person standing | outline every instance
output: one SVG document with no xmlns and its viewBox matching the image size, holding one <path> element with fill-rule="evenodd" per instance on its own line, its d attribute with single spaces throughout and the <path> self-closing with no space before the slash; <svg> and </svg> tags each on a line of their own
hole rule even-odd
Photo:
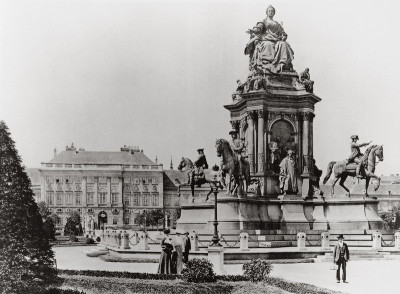
<svg viewBox="0 0 400 294">
<path fill-rule="evenodd" d="M 159 262 L 158 273 L 161 274 L 170 274 L 171 272 L 171 254 L 173 249 L 172 240 L 169 235 L 170 231 L 171 230 L 167 229 L 165 230 L 164 231 L 164 235 L 165 235 L 161 242 L 161 254 Z"/>
<path fill-rule="evenodd" d="M 183 256 L 183 262 L 186 263 L 188 262 L 189 251 L 191 250 L 191 242 L 189 238 L 189 232 L 186 231 L 183 240 L 184 247 Z"/>
<path fill-rule="evenodd" d="M 347 244 L 343 242 L 344 238 L 342 234 L 341 233 L 338 237 L 338 243 L 335 245 L 333 257 L 334 258 L 334 262 L 338 267 L 337 266 L 336 277 L 337 283 L 340 283 L 340 269 L 342 266 L 343 276 L 342 274 L 342 279 L 344 283 L 347 283 L 346 276 L 346 264 L 350 259 L 349 251 L 348 248 Z"/>
<path fill-rule="evenodd" d="M 177 229 L 176 234 L 172 244 L 174 248 L 173 252 L 172 261 L 173 267 L 172 265 L 171 273 L 176 274 L 181 274 L 183 267 L 183 246 L 184 248 L 183 240 L 181 236 L 181 232 Z"/>
</svg>

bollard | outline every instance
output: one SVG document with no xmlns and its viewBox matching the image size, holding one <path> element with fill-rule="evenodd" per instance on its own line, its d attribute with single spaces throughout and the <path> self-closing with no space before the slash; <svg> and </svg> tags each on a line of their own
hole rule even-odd
<svg viewBox="0 0 400 294">
<path fill-rule="evenodd" d="M 129 242 L 129 233 L 128 233 L 125 231 L 124 230 L 123 237 L 123 249 L 130 249 Z"/>
<path fill-rule="evenodd" d="M 117 247 L 121 249 L 122 247 L 122 242 L 123 244 L 122 240 L 123 236 L 122 233 L 122 231 L 120 231 L 117 235 L 117 240 L 118 242 Z"/>
<path fill-rule="evenodd" d="M 395 248 L 396 250 L 400 250 L 400 232 L 396 232 L 394 235 L 395 243 Z"/>
<path fill-rule="evenodd" d="M 111 238 L 111 234 L 109 230 L 107 231 L 106 232 L 106 246 L 110 246 L 112 244 L 110 242 Z"/>
<path fill-rule="evenodd" d="M 325 232 L 321 233 L 321 248 L 330 248 L 330 233 L 328 232 Z"/>
<path fill-rule="evenodd" d="M 382 235 L 381 233 L 377 231 L 372 234 L 372 241 L 373 239 L 372 249 L 378 250 L 382 248 L 381 242 L 382 240 Z"/>
<path fill-rule="evenodd" d="M 133 231 L 132 235 L 133 233 L 133 236 L 131 240 L 130 238 L 130 243 L 134 245 L 137 245 L 139 242 L 139 237 L 137 232 L 135 231 Z"/>
<path fill-rule="evenodd" d="M 139 235 L 139 239 L 138 248 L 136 249 L 141 250 L 148 250 L 150 249 L 148 245 L 148 236 L 147 232 L 140 232 Z"/>
<path fill-rule="evenodd" d="M 113 247 L 117 247 L 118 245 L 118 235 L 117 231 L 113 231 Z"/>
<path fill-rule="evenodd" d="M 194 251 L 199 251 L 198 238 L 198 236 L 195 231 L 192 231 L 194 232 L 189 234 L 189 238 L 191 243 L 191 250 Z"/>
<path fill-rule="evenodd" d="M 306 234 L 303 232 L 299 232 L 297 235 L 297 246 L 300 250 L 300 248 L 305 248 L 306 246 Z"/>
<path fill-rule="evenodd" d="M 248 245 L 249 238 L 249 234 L 245 232 L 241 232 L 243 233 L 240 233 L 240 251 L 247 251 L 249 250 Z"/>
</svg>

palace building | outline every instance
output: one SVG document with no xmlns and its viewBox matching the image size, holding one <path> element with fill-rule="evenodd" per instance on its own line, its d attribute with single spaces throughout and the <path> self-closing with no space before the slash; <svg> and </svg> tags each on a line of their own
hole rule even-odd
<svg viewBox="0 0 400 294">
<path fill-rule="evenodd" d="M 52 212 L 56 212 L 60 217 L 60 222 L 56 225 L 60 229 L 64 228 L 69 212 L 76 210 L 80 212 L 82 217 L 84 230 L 89 231 L 122 226 L 135 227 L 135 217 L 144 210 L 160 208 L 164 210 L 163 183 L 163 166 L 151 160 L 137 147 L 124 146 L 117 152 L 93 151 L 87 151 L 81 148 L 77 150 L 72 144 L 59 154 L 54 153 L 54 158 L 48 162 L 44 162 L 39 170 L 40 174 L 40 195 L 36 201 L 45 201 Z"/>
</svg>

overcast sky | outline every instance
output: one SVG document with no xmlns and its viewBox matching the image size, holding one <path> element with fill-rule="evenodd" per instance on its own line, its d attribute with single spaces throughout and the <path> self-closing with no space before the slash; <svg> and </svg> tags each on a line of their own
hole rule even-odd
<svg viewBox="0 0 400 294">
<path fill-rule="evenodd" d="M 309 66 L 312 80 L 316 82 L 313 92 L 323 100 L 316 105 L 316 116 L 314 122 L 314 153 L 318 166 L 325 171 L 328 161 L 346 159 L 350 153 L 349 143 L 351 134 L 358 134 L 361 141 L 383 144 L 385 160 L 377 166 L 376 174 L 400 173 L 400 125 L 399 121 L 400 99 L 398 92 L 400 81 L 399 41 L 400 27 L 398 1 L 194 1 L 59 1 L 10 1 L 1 1 L 0 62 L 0 117 L 8 126 L 25 165 L 29 167 L 39 167 L 41 162 L 51 161 L 54 147 L 59 152 L 72 142 L 78 147 L 96 151 L 117 151 L 123 144 L 140 146 L 151 159 L 157 157 L 168 169 L 171 155 L 175 167 L 182 156 L 195 158 L 197 148 L 203 147 L 210 165 L 218 162 L 215 149 L 215 138 L 228 138 L 230 114 L 222 106 L 230 103 L 237 78 L 244 80 L 248 71 L 248 57 L 242 53 L 249 36 L 244 32 L 264 18 L 267 5 L 272 4 L 276 9 L 275 19 L 283 23 L 289 42 L 295 53 L 294 67 L 299 73 Z"/>
</svg>

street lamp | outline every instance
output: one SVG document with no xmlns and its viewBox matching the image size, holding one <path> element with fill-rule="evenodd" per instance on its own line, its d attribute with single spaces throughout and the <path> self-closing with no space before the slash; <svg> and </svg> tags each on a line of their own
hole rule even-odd
<svg viewBox="0 0 400 294">
<path fill-rule="evenodd" d="M 218 190 L 220 186 L 220 181 L 222 177 L 221 171 L 219 171 L 219 167 L 217 165 L 213 165 L 211 173 L 210 171 L 210 184 L 212 191 L 214 195 L 214 223 L 213 221 L 214 229 L 214 234 L 212 238 L 212 242 L 209 247 L 221 247 L 223 246 L 219 243 L 220 239 L 218 233 L 218 228 L 217 207 L 217 200 Z"/>
</svg>

